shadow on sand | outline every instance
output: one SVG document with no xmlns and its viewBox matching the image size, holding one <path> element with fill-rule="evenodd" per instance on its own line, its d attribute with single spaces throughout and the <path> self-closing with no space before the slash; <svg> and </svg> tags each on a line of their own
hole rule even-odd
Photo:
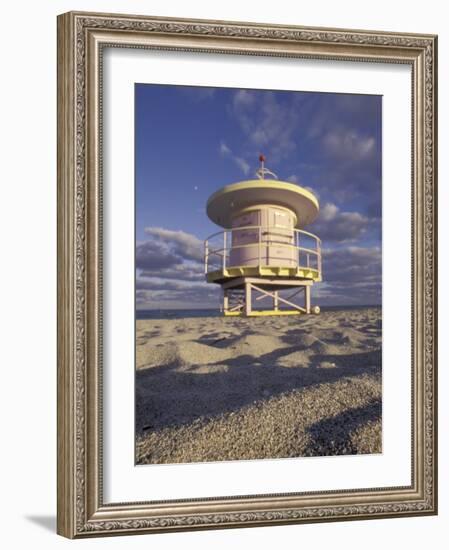
<svg viewBox="0 0 449 550">
<path fill-rule="evenodd" d="M 364 406 L 350 409 L 330 418 L 324 419 L 315 423 L 307 429 L 309 435 L 311 440 L 302 456 L 331 456 L 344 454 L 348 455 L 360 453 L 356 445 L 352 440 L 351 435 L 356 429 L 365 425 L 369 422 L 375 422 L 381 419 L 382 411 L 382 407 L 381 400 L 376 399 Z"/>
<path fill-rule="evenodd" d="M 245 406 L 292 390 L 296 390 L 319 384 L 335 382 L 346 377 L 353 377 L 368 374 L 381 376 L 381 353 L 379 349 L 343 355 L 319 353 L 309 356 L 306 364 L 295 366 L 283 366 L 278 363 L 285 357 L 300 348 L 287 347 L 259 356 L 242 354 L 223 363 L 204 364 L 198 356 L 198 365 L 187 365 L 173 364 L 150 368 L 136 371 L 136 436 L 170 427 L 177 427 L 197 421 L 203 421 L 225 413 L 234 412 Z M 380 415 L 380 401 L 360 410 L 360 423 Z M 347 443 L 349 432 L 356 428 L 352 420 L 347 427 L 346 433 L 342 433 L 338 445 Z M 228 341 L 209 342 L 217 346 L 230 345 Z M 317 438 L 312 444 L 318 449 L 321 444 Z M 321 426 L 316 433 L 321 433 L 327 426 Z M 314 447 L 309 450 L 315 455 Z M 332 419 L 322 421 L 331 423 Z M 325 364 L 330 368 L 322 368 Z M 313 439 L 313 426 L 311 434 Z"/>
</svg>

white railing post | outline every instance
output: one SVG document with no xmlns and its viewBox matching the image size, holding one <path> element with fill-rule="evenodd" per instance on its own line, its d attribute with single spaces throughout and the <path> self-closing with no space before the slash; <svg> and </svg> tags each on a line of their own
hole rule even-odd
<svg viewBox="0 0 449 550">
<path fill-rule="evenodd" d="M 226 229 L 223 233 L 223 272 L 226 268 L 226 260 L 227 242 L 227 232 Z"/>
<path fill-rule="evenodd" d="M 297 257 L 298 268 L 299 266 L 300 268 L 300 232 L 301 231 L 297 230 L 296 235 Z"/>
<path fill-rule="evenodd" d="M 320 274 L 320 243 L 318 238 L 316 238 L 316 252 L 317 266 L 318 274 Z"/>
<path fill-rule="evenodd" d="M 321 258 L 321 240 L 319 245 L 318 245 L 320 252 L 319 259 L 320 257 L 320 277 L 324 276 L 323 275 L 323 266 Z"/>
<path fill-rule="evenodd" d="M 253 231 L 258 230 L 258 267 L 262 265 L 263 246 L 266 248 L 277 242 L 277 246 L 290 248 L 293 246 L 297 251 L 297 267 L 317 270 L 320 277 L 322 274 L 322 251 L 321 240 L 315 235 L 306 231 L 300 230 L 295 228 L 293 231 L 293 241 L 286 242 L 273 240 L 263 240 L 263 225 L 257 226 L 247 226 L 234 229 L 239 231 L 247 229 Z M 218 256 L 222 255 L 222 259 L 221 263 L 223 272 L 227 269 L 228 262 L 227 260 L 228 246 L 231 247 L 231 242 L 227 243 L 232 236 L 232 230 L 224 230 L 214 234 L 204 241 L 204 272 L 207 274 L 209 270 L 209 255 Z M 222 235 L 223 248 L 211 248 L 209 242 L 211 238 L 219 237 Z M 301 247 L 302 241 L 301 235 L 315 240 L 315 246 Z M 254 247 L 254 241 L 252 237 L 251 242 L 243 244 L 234 244 L 236 248 Z M 305 265 L 301 265 L 302 257 L 303 253 L 305 256 Z M 316 256 L 316 262 L 310 259 L 310 255 Z M 212 266 L 211 270 L 218 268 L 218 262 L 216 267 Z M 231 237 L 227 236 L 229 232 Z"/>
</svg>

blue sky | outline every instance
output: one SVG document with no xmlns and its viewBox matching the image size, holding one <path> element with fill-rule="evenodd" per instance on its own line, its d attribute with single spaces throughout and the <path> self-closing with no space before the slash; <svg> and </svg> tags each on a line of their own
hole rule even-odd
<svg viewBox="0 0 449 550">
<path fill-rule="evenodd" d="M 219 188 L 230 183 L 253 178 L 260 152 L 266 155 L 266 165 L 282 179 L 310 188 L 319 197 L 320 213 L 318 220 L 305 229 L 317 234 L 323 241 L 323 263 L 324 281 L 313 288 L 314 303 L 322 305 L 361 305 L 381 303 L 381 96 L 324 93 L 189 87 L 145 84 L 135 84 L 136 186 L 136 301 L 138 309 L 217 307 L 220 300 L 219 287 L 205 283 L 202 260 L 202 240 L 219 229 L 207 217 L 205 209 L 208 197 Z"/>
</svg>

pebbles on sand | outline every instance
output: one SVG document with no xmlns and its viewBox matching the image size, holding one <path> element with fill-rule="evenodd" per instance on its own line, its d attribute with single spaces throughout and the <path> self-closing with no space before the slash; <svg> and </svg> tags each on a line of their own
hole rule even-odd
<svg viewBox="0 0 449 550">
<path fill-rule="evenodd" d="M 137 322 L 136 425 L 137 464 L 169 463 L 374 453 L 381 453 L 381 308 L 323 312 L 320 316 L 256 318 L 206 318 L 142 320 Z"/>
</svg>

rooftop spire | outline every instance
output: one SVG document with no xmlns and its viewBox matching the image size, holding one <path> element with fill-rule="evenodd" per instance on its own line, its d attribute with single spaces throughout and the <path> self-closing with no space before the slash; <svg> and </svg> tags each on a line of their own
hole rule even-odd
<svg viewBox="0 0 449 550">
<path fill-rule="evenodd" d="M 278 180 L 278 176 L 274 173 L 265 167 L 265 162 L 266 158 L 264 154 L 260 154 L 259 157 L 260 165 L 259 169 L 255 173 L 258 178 L 263 180 L 264 178 L 265 180 L 265 175 L 268 175 L 273 177 Z"/>
</svg>

